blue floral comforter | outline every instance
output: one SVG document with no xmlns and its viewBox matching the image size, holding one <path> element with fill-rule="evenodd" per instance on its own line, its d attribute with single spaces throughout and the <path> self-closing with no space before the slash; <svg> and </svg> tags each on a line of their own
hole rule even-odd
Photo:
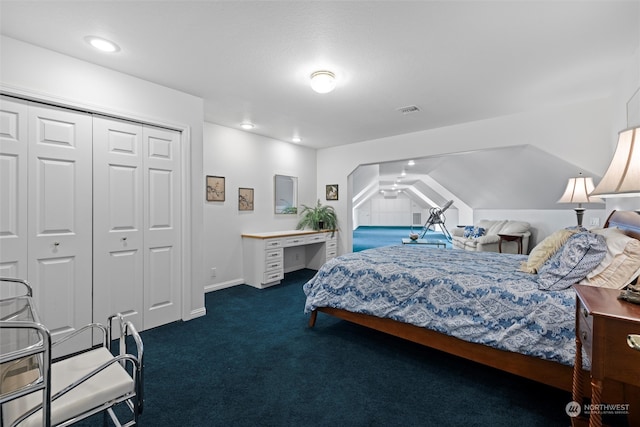
<svg viewBox="0 0 640 427">
<path fill-rule="evenodd" d="M 307 296 L 305 309 L 307 313 L 318 307 L 330 307 L 387 318 L 424 327 L 468 341 L 537 357 L 573 366 L 575 354 L 575 294 L 572 288 L 559 291 L 539 291 L 535 275 L 518 271 L 519 265 L 527 256 L 456 250 L 446 250 L 416 245 L 382 247 L 344 255 L 327 262 L 303 288 Z"/>
</svg>

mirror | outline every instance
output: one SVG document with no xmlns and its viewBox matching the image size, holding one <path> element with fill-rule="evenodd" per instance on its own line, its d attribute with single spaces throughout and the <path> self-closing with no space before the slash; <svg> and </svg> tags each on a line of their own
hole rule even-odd
<svg viewBox="0 0 640 427">
<path fill-rule="evenodd" d="M 281 175 L 275 175 L 274 185 L 275 203 L 275 214 L 297 214 L 297 177 Z"/>
</svg>

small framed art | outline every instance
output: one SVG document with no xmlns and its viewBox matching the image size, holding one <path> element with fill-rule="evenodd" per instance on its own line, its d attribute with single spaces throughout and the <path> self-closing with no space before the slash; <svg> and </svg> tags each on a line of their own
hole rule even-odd
<svg viewBox="0 0 640 427">
<path fill-rule="evenodd" d="M 326 200 L 338 200 L 338 186 L 339 185 L 336 184 L 332 185 L 326 185 Z"/>
<path fill-rule="evenodd" d="M 217 176 L 206 176 L 206 201 L 225 201 L 225 178 Z"/>
<path fill-rule="evenodd" d="M 254 211 L 254 188 L 239 188 L 239 196 L 238 207 L 239 211 Z"/>
</svg>

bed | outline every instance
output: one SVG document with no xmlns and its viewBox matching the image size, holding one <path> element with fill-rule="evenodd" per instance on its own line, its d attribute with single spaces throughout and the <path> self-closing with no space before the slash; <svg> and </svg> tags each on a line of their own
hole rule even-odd
<svg viewBox="0 0 640 427">
<path fill-rule="evenodd" d="M 304 287 L 306 295 L 305 312 L 310 313 L 309 327 L 313 327 L 320 312 L 430 347 L 564 390 L 571 391 L 575 348 L 575 292 L 571 286 L 565 289 L 539 290 L 538 275 L 520 271 L 521 264 L 527 261 L 527 255 L 504 254 L 437 249 L 422 245 L 398 245 L 345 254 L 326 263 Z M 640 241 L 640 214 L 628 211 L 613 211 L 604 227 L 616 228 L 626 235 Z M 584 365 L 582 374 L 587 382 L 589 365 Z"/>
</svg>

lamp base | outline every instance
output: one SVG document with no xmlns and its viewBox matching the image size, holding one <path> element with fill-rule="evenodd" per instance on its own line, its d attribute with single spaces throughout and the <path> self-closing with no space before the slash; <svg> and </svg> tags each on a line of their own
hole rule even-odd
<svg viewBox="0 0 640 427">
<path fill-rule="evenodd" d="M 582 222 L 584 214 L 585 208 L 574 208 L 575 213 L 576 212 L 577 220 L 577 224 L 580 228 L 582 226 Z"/>
</svg>

